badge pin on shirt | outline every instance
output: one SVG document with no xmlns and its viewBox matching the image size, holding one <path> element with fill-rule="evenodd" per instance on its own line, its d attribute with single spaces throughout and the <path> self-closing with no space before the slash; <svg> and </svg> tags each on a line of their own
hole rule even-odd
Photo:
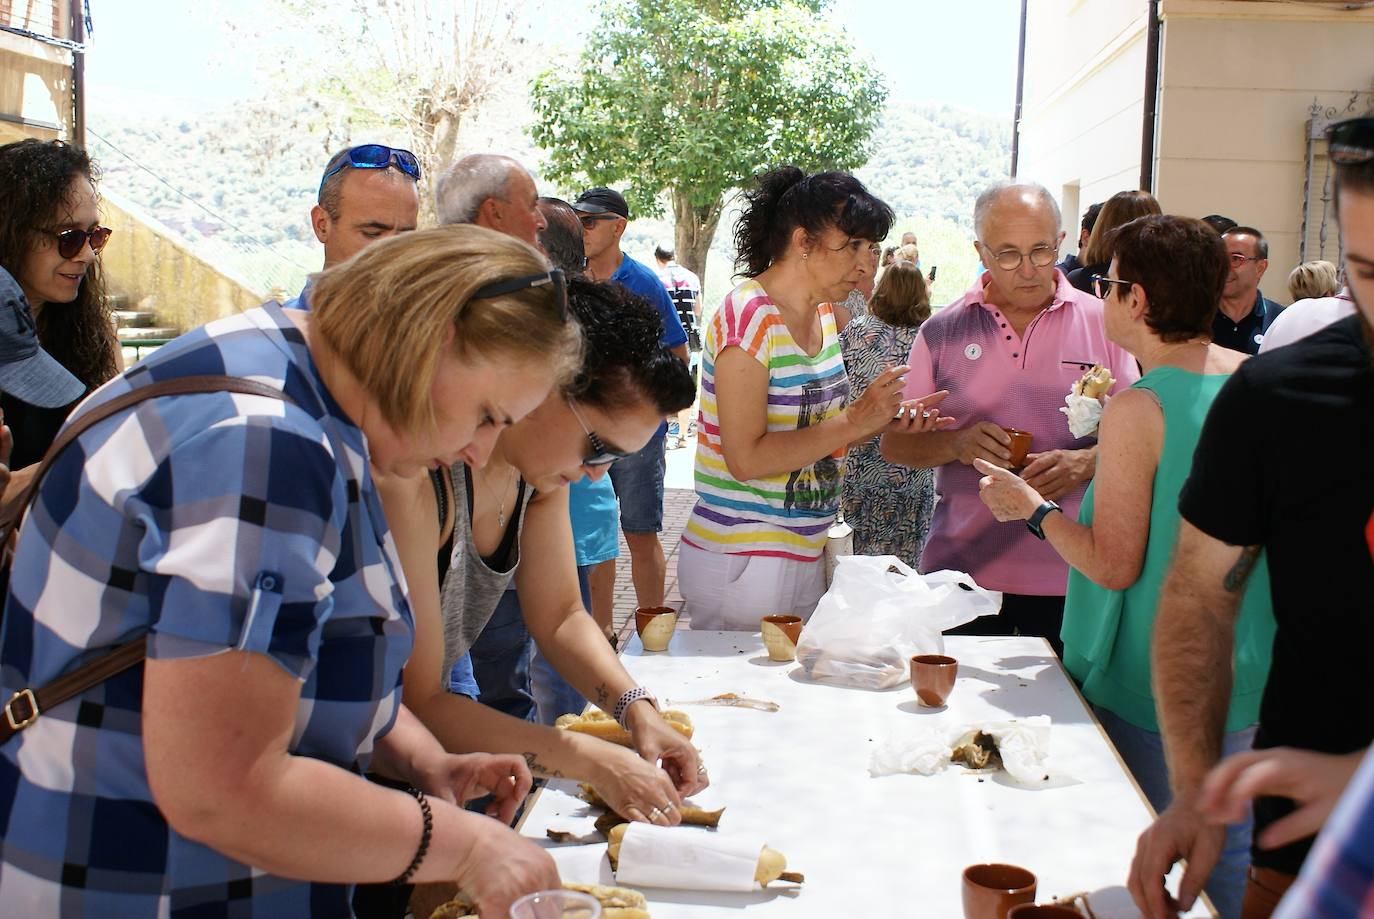
<svg viewBox="0 0 1374 919">
<path fill-rule="evenodd" d="M 965 356 L 970 360 L 977 360 L 981 357 L 982 349 L 979 344 L 974 343 L 968 345 L 964 351 Z"/>
</svg>

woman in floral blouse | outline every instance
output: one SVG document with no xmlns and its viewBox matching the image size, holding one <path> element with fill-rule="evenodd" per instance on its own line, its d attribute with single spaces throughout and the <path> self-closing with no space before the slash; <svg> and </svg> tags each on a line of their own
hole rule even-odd
<svg viewBox="0 0 1374 919">
<path fill-rule="evenodd" d="M 914 568 L 917 564 L 929 530 L 934 503 L 934 475 L 932 469 L 915 469 L 886 462 L 879 453 L 879 436 L 849 448 L 842 495 L 842 509 L 845 521 L 853 527 L 853 544 L 856 555 L 896 555 Z M 883 273 L 866 315 L 858 316 L 841 332 L 842 354 L 850 385 L 850 399 L 859 398 L 872 380 L 889 367 L 904 363 L 921 324 L 930 315 L 929 290 L 923 275 L 912 263 L 896 261 Z"/>
</svg>

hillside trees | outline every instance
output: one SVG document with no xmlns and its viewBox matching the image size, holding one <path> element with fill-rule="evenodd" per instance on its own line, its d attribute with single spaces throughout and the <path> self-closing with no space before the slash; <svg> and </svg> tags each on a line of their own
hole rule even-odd
<svg viewBox="0 0 1374 919">
<path fill-rule="evenodd" d="M 674 216 L 676 253 L 683 265 L 702 275 L 727 195 L 769 167 L 791 163 L 808 171 L 854 168 L 862 164 L 886 94 L 875 66 L 857 53 L 846 35 L 820 16 L 826 0 L 602 0 L 599 23 L 590 33 L 576 73 L 545 72 L 530 90 L 536 117 L 531 134 L 549 156 L 548 177 L 565 187 L 586 183 L 622 186 L 635 216 L 661 214 L 660 196 L 666 192 Z"/>
</svg>

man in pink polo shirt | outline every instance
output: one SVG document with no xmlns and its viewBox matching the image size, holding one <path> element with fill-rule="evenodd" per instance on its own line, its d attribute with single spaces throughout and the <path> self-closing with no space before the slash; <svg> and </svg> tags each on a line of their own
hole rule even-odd
<svg viewBox="0 0 1374 919">
<path fill-rule="evenodd" d="M 1046 513 L 1061 512 L 1075 516 L 1096 464 L 1096 439 L 1072 437 L 1060 408 L 1073 383 L 1095 363 L 1108 367 L 1117 381 L 1112 391 L 1127 387 L 1140 376 L 1134 358 L 1106 338 L 1101 301 L 1072 287 L 1055 265 L 1062 237 L 1058 204 L 1043 186 L 997 185 L 980 195 L 975 208 L 976 249 L 986 270 L 963 297 L 933 315 L 922 326 L 913 345 L 906 382 L 906 398 L 942 389 L 951 391 L 940 410 L 958 419 L 960 427 L 947 431 L 882 437 L 882 452 L 887 460 L 916 468 L 936 468 L 937 503 L 920 570 L 956 569 L 970 573 L 982 587 L 1005 592 L 1001 616 L 980 619 L 957 631 L 964 634 L 1016 634 L 1046 637 L 1058 653 L 1068 566 L 1035 531 Z M 976 457 L 1009 468 L 1010 440 L 1003 427 L 1030 432 L 1034 438 L 1022 474 L 1047 500 L 1030 522 L 998 523 L 978 498 L 979 473 L 970 465 Z"/>
</svg>

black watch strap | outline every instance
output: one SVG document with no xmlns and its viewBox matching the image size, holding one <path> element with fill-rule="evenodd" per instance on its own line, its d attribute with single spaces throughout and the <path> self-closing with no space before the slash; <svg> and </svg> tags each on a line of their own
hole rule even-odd
<svg viewBox="0 0 1374 919">
<path fill-rule="evenodd" d="M 1044 501 L 1032 514 L 1026 521 L 1027 529 L 1037 538 L 1044 541 L 1045 537 L 1042 526 L 1044 518 L 1052 511 L 1061 511 L 1060 505 L 1052 501 Z"/>
</svg>

